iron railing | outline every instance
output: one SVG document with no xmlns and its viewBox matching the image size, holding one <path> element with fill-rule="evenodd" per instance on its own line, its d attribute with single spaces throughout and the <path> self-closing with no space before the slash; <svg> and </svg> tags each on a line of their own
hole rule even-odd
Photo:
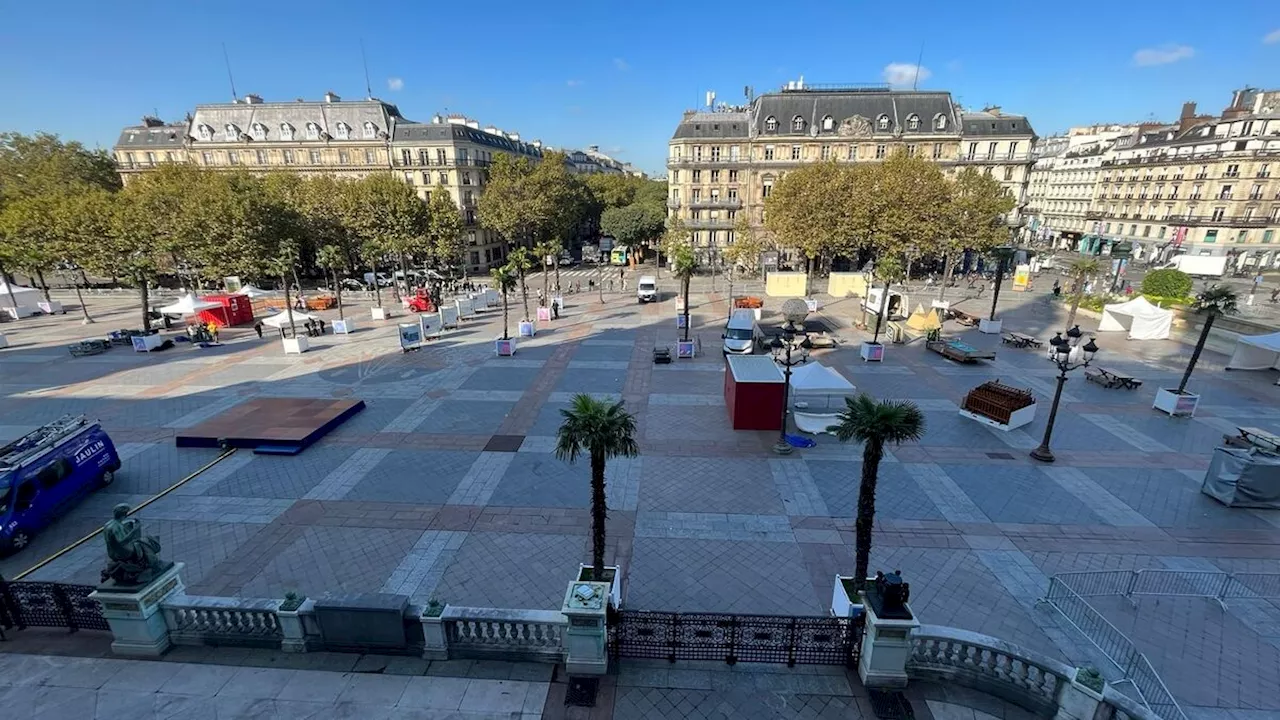
<svg viewBox="0 0 1280 720">
<path fill-rule="evenodd" d="M 791 667 L 797 664 L 828 664 L 855 667 L 859 659 L 864 618 L 813 617 L 636 611 L 624 610 L 616 613 L 609 626 L 609 649 L 613 657 L 664 659 L 721 660 L 731 665 L 740 662 L 784 663 Z"/>
<path fill-rule="evenodd" d="M 92 586 L 49 582 L 37 582 L 29 581 L 9 582 L 0 577 L 0 629 L 36 627 L 62 627 L 74 632 L 80 629 L 109 630 L 101 605 L 88 597 L 96 588 Z"/>
</svg>

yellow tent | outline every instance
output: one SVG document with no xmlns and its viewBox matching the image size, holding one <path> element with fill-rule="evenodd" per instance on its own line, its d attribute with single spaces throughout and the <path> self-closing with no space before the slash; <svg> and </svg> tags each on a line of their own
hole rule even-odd
<svg viewBox="0 0 1280 720">
<path fill-rule="evenodd" d="M 916 311 L 910 316 L 906 322 L 907 327 L 917 331 L 927 332 L 941 329 L 942 325 L 935 309 L 931 309 L 926 312 L 921 305 L 917 305 Z"/>
</svg>

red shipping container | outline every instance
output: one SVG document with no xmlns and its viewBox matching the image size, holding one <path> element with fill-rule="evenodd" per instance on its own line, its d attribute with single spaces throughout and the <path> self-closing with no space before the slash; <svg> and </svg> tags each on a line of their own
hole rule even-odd
<svg viewBox="0 0 1280 720">
<path fill-rule="evenodd" d="M 220 303 L 223 307 L 200 311 L 199 316 L 204 323 L 212 322 L 219 327 L 223 327 L 252 324 L 254 320 L 254 316 L 251 299 L 244 295 L 226 294 L 214 294 L 199 298 L 203 301 Z"/>
<path fill-rule="evenodd" d="M 770 356 L 744 355 L 729 355 L 727 359 L 724 386 L 724 396 L 732 428 L 736 430 L 762 430 L 777 431 L 781 427 L 784 398 L 784 375 Z"/>
</svg>

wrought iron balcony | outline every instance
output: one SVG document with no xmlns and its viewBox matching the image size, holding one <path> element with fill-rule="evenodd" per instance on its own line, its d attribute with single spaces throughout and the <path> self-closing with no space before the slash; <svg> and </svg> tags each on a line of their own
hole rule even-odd
<svg viewBox="0 0 1280 720">
<path fill-rule="evenodd" d="M 696 198 L 689 201 L 689 207 L 708 208 L 724 208 L 735 209 L 743 207 L 741 198 Z"/>
</svg>

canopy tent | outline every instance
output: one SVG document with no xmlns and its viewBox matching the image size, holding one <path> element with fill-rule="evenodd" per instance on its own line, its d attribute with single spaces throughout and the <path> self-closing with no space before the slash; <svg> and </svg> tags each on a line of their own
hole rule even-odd
<svg viewBox="0 0 1280 720">
<path fill-rule="evenodd" d="M 1128 338 L 1135 340 L 1168 339 L 1170 332 L 1173 315 L 1172 311 L 1155 306 L 1143 297 L 1139 296 L 1127 302 L 1105 305 L 1102 319 L 1098 328 L 1098 332 L 1119 331 L 1128 331 Z"/>
<path fill-rule="evenodd" d="M 270 291 L 258 288 L 250 284 L 244 286 L 237 292 L 232 294 L 247 296 L 246 297 L 252 298 L 276 296 L 276 291 Z"/>
<path fill-rule="evenodd" d="M 289 325 L 289 312 L 286 311 L 275 314 L 262 320 L 263 324 L 272 328 L 281 329 Z M 321 317 L 307 314 L 300 311 L 292 311 L 293 322 L 297 325 L 305 324 L 307 320 L 319 321 Z"/>
<path fill-rule="evenodd" d="M 808 413 L 837 413 L 846 409 L 845 398 L 856 396 L 856 387 L 833 368 L 816 363 L 801 365 L 792 369 L 790 381 L 791 400 Z"/>
<path fill-rule="evenodd" d="M 918 305 L 914 313 L 906 320 L 906 326 L 914 330 L 927 332 L 941 329 L 942 325 L 934 308 L 926 312 L 922 305 Z"/>
<path fill-rule="evenodd" d="M 19 307 L 28 307 L 35 308 L 43 297 L 40 291 L 33 288 L 8 284 L 0 279 L 0 307 L 14 307 L 14 302 Z"/>
<path fill-rule="evenodd" d="M 1265 335 L 1240 337 L 1230 360 L 1226 366 L 1228 370 L 1242 369 L 1251 370 L 1280 369 L 1280 332 Z"/>
<path fill-rule="evenodd" d="M 165 315 L 171 315 L 184 316 L 195 315 L 202 311 L 223 307 L 220 303 L 201 300 L 193 294 L 188 294 L 173 303 L 159 308 L 159 312 Z"/>
</svg>

